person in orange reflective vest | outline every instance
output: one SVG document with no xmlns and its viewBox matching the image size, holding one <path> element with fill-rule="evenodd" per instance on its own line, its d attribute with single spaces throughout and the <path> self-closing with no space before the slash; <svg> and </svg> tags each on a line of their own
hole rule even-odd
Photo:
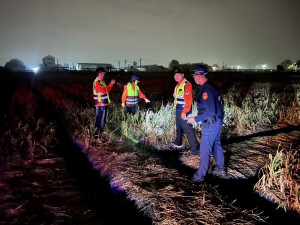
<svg viewBox="0 0 300 225">
<path fill-rule="evenodd" d="M 175 88 L 174 93 L 174 108 L 176 112 L 176 138 L 174 142 L 170 146 L 174 148 L 182 148 L 182 132 L 184 131 L 187 137 L 189 144 L 191 148 L 192 155 L 199 155 L 199 143 L 196 136 L 195 131 L 192 124 L 187 123 L 188 117 L 192 115 L 192 104 L 193 98 L 192 87 L 191 83 L 184 78 L 184 74 L 182 70 L 178 69 L 174 71 L 174 80 L 178 83 Z"/>
<path fill-rule="evenodd" d="M 138 97 L 139 97 L 145 100 L 146 104 L 150 102 L 142 92 L 137 84 L 139 82 L 139 78 L 137 76 L 133 75 L 131 78 L 131 80 L 125 87 L 124 85 L 124 90 L 122 96 L 122 107 L 125 107 L 126 105 L 127 111 L 128 113 L 134 115 L 138 110 Z"/>
<path fill-rule="evenodd" d="M 109 96 L 109 92 L 113 86 L 115 82 L 115 79 L 111 80 L 110 84 L 106 86 L 104 79 L 106 71 L 103 67 L 100 67 L 96 69 L 97 76 L 93 83 L 93 88 L 94 104 L 96 107 L 95 131 L 96 136 L 99 132 L 103 132 L 106 123 L 107 111 L 108 106 L 110 102 Z"/>
</svg>

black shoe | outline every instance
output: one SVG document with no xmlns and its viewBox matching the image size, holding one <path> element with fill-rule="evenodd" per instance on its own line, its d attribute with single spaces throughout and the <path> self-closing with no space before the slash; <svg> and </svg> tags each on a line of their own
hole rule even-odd
<svg viewBox="0 0 300 225">
<path fill-rule="evenodd" d="M 194 178 L 193 178 L 189 180 L 189 183 L 195 185 L 203 184 L 204 182 L 204 180 L 197 180 Z"/>
<path fill-rule="evenodd" d="M 226 172 L 225 170 L 215 170 L 217 169 L 213 170 L 212 175 L 222 179 L 229 179 L 229 177 Z"/>
</svg>

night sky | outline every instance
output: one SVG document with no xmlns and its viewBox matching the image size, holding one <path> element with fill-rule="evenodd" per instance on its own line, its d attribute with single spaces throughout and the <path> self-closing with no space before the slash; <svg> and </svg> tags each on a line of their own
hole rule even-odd
<svg viewBox="0 0 300 225">
<path fill-rule="evenodd" d="M 142 58 L 142 64 L 155 64 L 167 66 L 172 59 L 176 59 L 181 63 L 187 63 L 204 62 L 210 65 L 215 64 L 233 66 L 241 65 L 241 68 L 256 67 L 266 63 L 268 68 L 274 68 L 285 59 L 291 59 L 293 62 L 300 59 L 300 0 L 147 0 L 4 0 L 0 0 L 0 20 L 1 24 L 0 41 L 0 65 L 4 66 L 6 62 L 13 58 L 17 58 L 24 62 L 26 66 L 31 67 L 38 65 L 43 57 L 50 54 L 56 58 L 60 64 L 66 63 L 75 65 L 80 62 L 89 62 L 110 63 L 118 68 L 118 59 L 123 67 L 125 58 L 129 64 Z"/>
</svg>

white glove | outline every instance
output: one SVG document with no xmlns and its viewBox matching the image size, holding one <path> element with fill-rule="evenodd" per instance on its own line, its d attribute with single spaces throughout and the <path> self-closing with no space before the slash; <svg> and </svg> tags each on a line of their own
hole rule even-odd
<svg viewBox="0 0 300 225">
<path fill-rule="evenodd" d="M 151 101 L 147 99 L 146 98 L 145 102 L 148 103 Z"/>
<path fill-rule="evenodd" d="M 125 103 L 122 103 L 122 107 L 124 108 L 125 107 Z"/>
<path fill-rule="evenodd" d="M 196 122 L 194 118 L 195 117 L 189 117 L 187 123 L 194 124 Z"/>
</svg>

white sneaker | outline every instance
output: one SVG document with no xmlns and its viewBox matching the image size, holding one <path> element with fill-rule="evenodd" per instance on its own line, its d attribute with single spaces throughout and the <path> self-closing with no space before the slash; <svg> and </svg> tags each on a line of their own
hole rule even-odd
<svg viewBox="0 0 300 225">
<path fill-rule="evenodd" d="M 174 143 L 172 143 L 171 142 L 170 147 L 180 149 L 184 147 L 181 145 L 177 145 Z"/>
</svg>

